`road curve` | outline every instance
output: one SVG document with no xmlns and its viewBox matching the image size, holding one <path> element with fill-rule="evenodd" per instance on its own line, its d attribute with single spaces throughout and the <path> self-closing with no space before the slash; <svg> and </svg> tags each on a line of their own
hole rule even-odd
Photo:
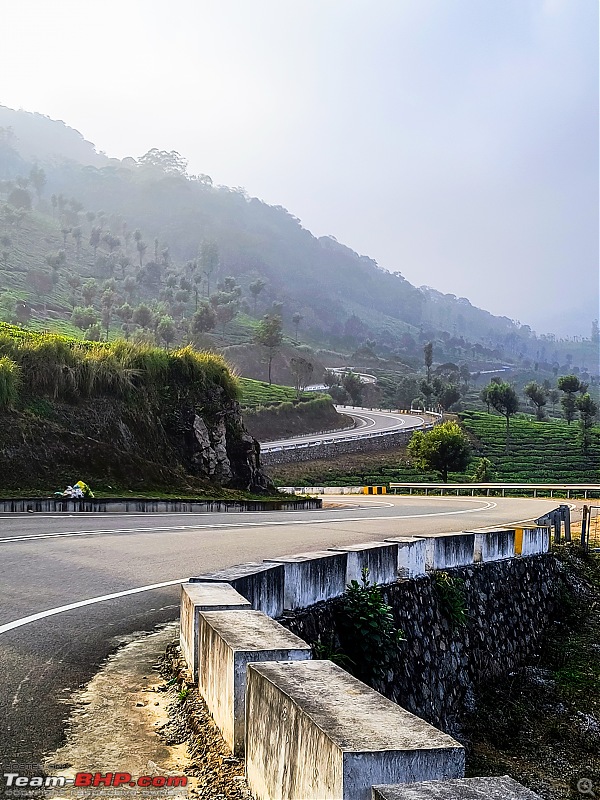
<svg viewBox="0 0 600 800">
<path fill-rule="evenodd" d="M 538 516 L 556 505 L 550 500 L 417 497 L 353 498 L 329 498 L 325 509 L 307 512 L 215 513 L 167 515 L 0 515 L 0 675 L 0 708 L 4 725 L 0 727 L 0 752 L 5 766 L 12 762 L 36 764 L 45 751 L 53 751 L 62 741 L 71 695 L 94 675 L 100 663 L 134 632 L 152 630 L 155 626 L 179 617 L 179 582 L 190 576 L 248 561 L 400 535 L 423 535 L 500 525 Z"/>
<path fill-rule="evenodd" d="M 278 440 L 269 441 L 261 443 L 261 451 L 266 452 L 275 450 L 279 448 L 297 445 L 308 445 L 325 440 L 330 441 L 335 441 L 351 439 L 364 434 L 376 434 L 397 433 L 398 431 L 419 428 L 425 424 L 425 419 L 420 416 L 384 410 L 373 410 L 354 407 L 336 406 L 337 411 L 353 418 L 356 424 L 353 428 L 327 433 L 309 434 Z"/>
</svg>

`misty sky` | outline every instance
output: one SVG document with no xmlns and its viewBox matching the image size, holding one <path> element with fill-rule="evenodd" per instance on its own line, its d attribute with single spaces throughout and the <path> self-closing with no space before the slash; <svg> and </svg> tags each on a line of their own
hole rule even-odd
<svg viewBox="0 0 600 800">
<path fill-rule="evenodd" d="M 148 1 L 21 0 L 3 4 L 0 103 L 64 120 L 112 157 L 139 156 L 152 147 L 177 150 L 188 158 L 190 172 L 208 173 L 216 183 L 245 187 L 250 194 L 289 209 L 316 235 L 329 234 L 392 271 L 400 270 L 412 283 L 467 297 L 476 305 L 531 325 L 538 331 L 589 336 L 591 319 L 598 316 L 598 8 L 596 0 L 192 0 Z"/>
</svg>

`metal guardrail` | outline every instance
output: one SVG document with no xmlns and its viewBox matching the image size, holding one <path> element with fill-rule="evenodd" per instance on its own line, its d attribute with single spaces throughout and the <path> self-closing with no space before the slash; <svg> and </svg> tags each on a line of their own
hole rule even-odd
<svg viewBox="0 0 600 800">
<path fill-rule="evenodd" d="M 390 491 L 397 493 L 399 489 L 406 489 L 410 495 L 413 490 L 427 494 L 431 492 L 450 493 L 470 492 L 472 496 L 476 493 L 490 495 L 490 492 L 500 492 L 503 497 L 508 492 L 532 492 L 534 498 L 540 493 L 549 493 L 550 497 L 554 497 L 554 493 L 565 493 L 567 498 L 581 494 L 586 499 L 590 496 L 600 496 L 600 484 L 540 484 L 484 483 L 441 483 L 425 482 L 421 483 L 407 482 L 389 482 Z"/>
<path fill-rule="evenodd" d="M 432 410 L 423 411 L 418 409 L 394 412 L 387 409 L 371 409 L 349 406 L 336 406 L 342 410 L 366 412 L 379 412 L 421 415 L 428 415 L 436 418 L 433 423 L 422 422 L 424 424 L 406 429 L 397 428 L 381 431 L 336 437 L 312 441 L 271 446 L 267 443 L 261 446 L 261 452 L 265 453 L 282 452 L 287 450 L 302 449 L 330 444 L 334 444 L 338 441 L 353 441 L 378 438 L 401 433 L 407 433 L 417 430 L 426 430 L 431 429 L 441 420 L 443 415 Z M 320 435 L 314 433 L 310 436 Z"/>
</svg>

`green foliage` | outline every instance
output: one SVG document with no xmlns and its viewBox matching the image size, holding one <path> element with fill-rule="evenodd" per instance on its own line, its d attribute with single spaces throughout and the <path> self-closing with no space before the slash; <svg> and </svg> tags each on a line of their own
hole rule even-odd
<svg viewBox="0 0 600 800">
<path fill-rule="evenodd" d="M 159 397 L 167 389 L 185 392 L 194 402 L 205 402 L 211 391 L 219 387 L 225 399 L 236 399 L 238 395 L 237 381 L 223 358 L 213 353 L 199 352 L 188 346 L 171 352 L 161 348 L 119 340 L 114 342 L 88 342 L 51 334 L 35 334 L 16 327 L 0 323 L 0 354 L 17 364 L 21 378 L 23 395 L 29 397 L 41 396 L 73 402 L 81 398 L 104 395 L 128 399 L 139 390 Z"/>
<path fill-rule="evenodd" d="M 247 378 L 238 378 L 240 390 L 241 403 L 244 408 L 254 409 L 277 404 L 288 401 L 293 401 L 298 396 L 294 388 L 272 384 Z M 305 392 L 300 395 L 300 399 L 309 401 L 317 398 L 314 393 Z"/>
<path fill-rule="evenodd" d="M 545 388 L 533 380 L 524 387 L 524 393 L 526 397 L 528 397 L 536 408 L 536 416 L 539 422 L 544 419 L 544 406 L 546 405 L 548 398 L 548 394 Z"/>
<path fill-rule="evenodd" d="M 452 576 L 448 573 L 444 571 L 433 572 L 433 583 L 440 602 L 442 610 L 453 626 L 465 626 L 467 619 L 467 615 L 465 589 L 465 585 L 463 580 L 457 576 Z"/>
<path fill-rule="evenodd" d="M 478 483 L 483 483 L 492 482 L 494 479 L 494 473 L 492 463 L 489 458 L 483 457 L 477 461 L 473 475 L 473 482 Z"/>
<path fill-rule="evenodd" d="M 281 345 L 283 341 L 283 333 L 281 316 L 276 315 L 265 315 L 255 331 L 255 342 L 265 347 L 268 352 L 268 383 L 271 384 L 271 374 L 272 360 L 275 352 Z"/>
<path fill-rule="evenodd" d="M 515 390 L 508 382 L 496 382 L 492 381 L 487 388 L 486 401 L 499 413 L 505 417 L 506 421 L 506 434 L 505 445 L 507 453 L 509 446 L 509 429 L 510 417 L 517 413 L 519 406 L 519 401 Z"/>
<path fill-rule="evenodd" d="M 20 381 L 20 370 L 18 365 L 7 356 L 0 356 L 0 409 L 5 409 L 15 405 L 18 399 L 18 393 Z"/>
<path fill-rule="evenodd" d="M 583 455 L 576 431 L 560 421 L 550 421 L 543 423 L 530 420 L 513 419 L 511 426 L 511 454 L 506 454 L 504 444 L 504 425 L 501 418 L 482 412 L 465 412 L 460 416 L 465 429 L 476 439 L 480 454 L 491 461 L 498 481 L 505 482 L 572 483 L 597 483 L 600 466 L 600 430 L 596 427 L 589 430 L 590 440 L 587 455 Z"/>
<path fill-rule="evenodd" d="M 340 621 L 340 636 L 345 656 L 352 662 L 352 672 L 361 679 L 367 682 L 382 679 L 391 665 L 397 660 L 399 652 L 398 646 L 404 639 L 402 631 L 396 627 L 390 606 L 386 604 L 378 586 L 368 581 L 368 570 L 364 568 L 361 583 L 353 580 L 347 588 L 342 600 L 342 609 Z"/>
<path fill-rule="evenodd" d="M 425 469 L 430 469 L 439 472 L 443 480 L 447 483 L 449 471 L 455 471 L 464 470 L 470 461 L 470 445 L 467 437 L 456 422 L 447 421 L 426 432 L 418 431 L 413 434 L 408 446 L 408 451 L 411 457 L 421 466 Z"/>
</svg>

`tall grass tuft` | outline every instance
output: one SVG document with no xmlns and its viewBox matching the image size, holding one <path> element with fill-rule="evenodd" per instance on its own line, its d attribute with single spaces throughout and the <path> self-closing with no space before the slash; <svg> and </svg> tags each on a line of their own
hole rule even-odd
<svg viewBox="0 0 600 800">
<path fill-rule="evenodd" d="M 111 343 L 99 342 L 87 342 L 52 334 L 38 334 L 0 323 L 0 356 L 18 367 L 24 396 L 34 397 L 39 395 L 74 402 L 81 398 L 104 396 L 128 399 L 138 390 L 155 397 L 164 397 L 165 388 L 177 388 L 177 394 L 185 393 L 193 403 L 204 404 L 207 398 L 238 399 L 238 383 L 222 356 L 207 352 L 197 352 L 190 346 L 171 352 L 155 346 L 119 340 Z"/>
<path fill-rule="evenodd" d="M 19 366 L 12 360 L 6 356 L 0 356 L 0 408 L 5 409 L 10 407 L 16 404 L 19 395 L 20 373 Z"/>
</svg>

